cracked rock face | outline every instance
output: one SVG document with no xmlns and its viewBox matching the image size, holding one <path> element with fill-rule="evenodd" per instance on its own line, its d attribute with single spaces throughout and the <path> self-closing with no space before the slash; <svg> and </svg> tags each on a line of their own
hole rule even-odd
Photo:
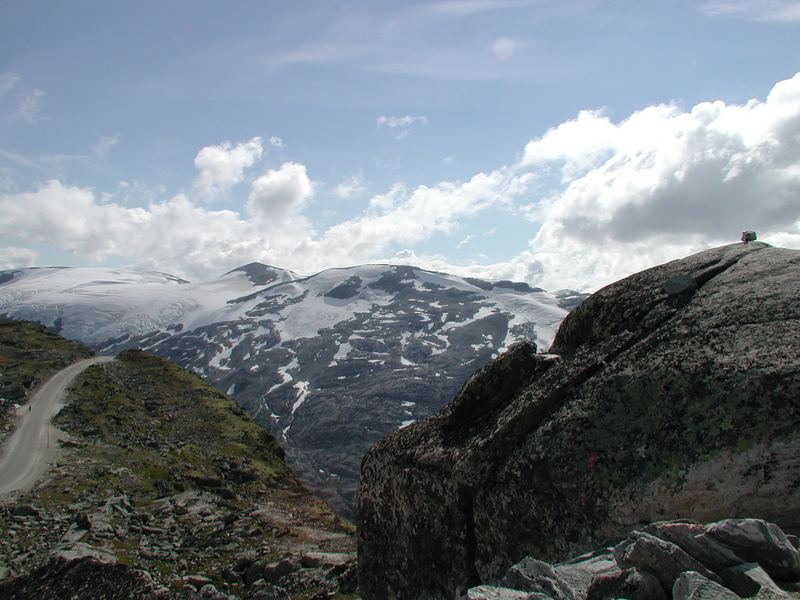
<svg viewBox="0 0 800 600">
<path fill-rule="evenodd" d="M 713 249 L 638 273 L 597 292 L 564 321 L 549 352 L 561 355 L 561 361 L 533 353 L 530 347 L 518 346 L 477 373 L 449 406 L 436 416 L 395 433 L 372 447 L 363 461 L 358 503 L 360 578 L 365 598 L 451 597 L 454 591 L 492 581 L 525 556 L 555 562 L 622 536 L 642 523 L 685 518 L 708 521 L 734 517 L 757 517 L 776 523 L 790 534 L 800 528 L 800 404 L 800 252 L 754 243 Z"/>
</svg>

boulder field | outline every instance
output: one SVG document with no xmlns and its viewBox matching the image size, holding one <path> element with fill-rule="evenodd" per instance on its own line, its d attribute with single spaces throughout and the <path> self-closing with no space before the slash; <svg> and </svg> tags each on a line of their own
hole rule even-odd
<svg viewBox="0 0 800 600">
<path fill-rule="evenodd" d="M 450 598 L 482 584 L 500 581 L 510 568 L 527 557 L 554 564 L 620 539 L 655 522 L 684 519 L 706 522 L 745 517 L 765 520 L 793 535 L 800 527 L 800 253 L 755 242 L 712 249 L 638 273 L 598 291 L 565 319 L 548 354 L 537 354 L 534 345 L 519 344 L 478 371 L 438 415 L 395 432 L 373 446 L 363 460 L 357 504 L 360 586 L 364 598 Z M 682 576 L 681 590 L 698 585 L 695 575 Z"/>
</svg>

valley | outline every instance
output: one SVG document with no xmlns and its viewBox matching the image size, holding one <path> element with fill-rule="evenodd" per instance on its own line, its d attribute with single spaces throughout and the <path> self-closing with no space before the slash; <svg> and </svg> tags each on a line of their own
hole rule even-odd
<svg viewBox="0 0 800 600">
<path fill-rule="evenodd" d="M 384 435 L 434 414 L 451 399 L 471 373 L 517 341 L 529 341 L 546 351 L 562 318 L 586 296 L 566 290 L 552 294 L 518 282 L 466 279 L 404 266 L 370 265 L 330 270 L 308 277 L 253 262 L 209 282 L 191 283 L 162 273 L 109 269 L 29 269 L 5 273 L 0 284 L 0 316 L 39 321 L 108 355 L 138 347 L 167 358 L 200 375 L 218 389 L 229 394 L 285 446 L 289 462 L 304 481 L 345 516 L 352 516 L 361 458 L 368 447 Z"/>
</svg>

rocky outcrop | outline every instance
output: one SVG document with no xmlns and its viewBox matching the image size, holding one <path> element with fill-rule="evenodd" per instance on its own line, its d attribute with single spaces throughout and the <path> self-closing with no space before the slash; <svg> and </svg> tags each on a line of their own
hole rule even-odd
<svg viewBox="0 0 800 600">
<path fill-rule="evenodd" d="M 630 530 L 656 521 L 691 518 L 702 522 L 743 516 L 764 518 L 791 533 L 800 528 L 800 406 L 797 402 L 800 384 L 800 253 L 752 242 L 713 249 L 636 274 L 595 293 L 563 322 L 549 352 L 561 356 L 537 355 L 531 345 L 518 346 L 477 373 L 439 415 L 399 431 L 373 446 L 364 459 L 358 501 L 360 579 L 365 598 L 442 598 L 500 577 L 525 556 L 554 562 L 626 535 Z M 701 547 L 725 563 L 720 536 L 707 531 Z M 675 538 L 664 540 L 690 554 Z"/>
<path fill-rule="evenodd" d="M 468 590 L 466 598 L 538 598 L 542 600 L 609 600 L 617 598 L 628 598 L 638 600 L 734 600 L 738 598 L 757 598 L 761 600 L 787 600 L 798 597 L 797 591 L 800 584 L 800 572 L 785 569 L 786 564 L 794 561 L 800 554 L 776 525 L 755 519 L 731 519 L 703 526 L 695 522 L 659 522 L 650 527 L 654 534 L 636 530 L 614 547 L 603 548 L 563 563 L 553 565 L 528 557 L 510 568 L 498 584 L 477 586 Z M 704 549 L 703 536 L 711 535 L 723 529 L 728 535 L 718 543 L 736 563 L 726 567 Z M 681 547 L 672 542 L 676 529 L 681 532 Z M 775 579 L 766 570 L 781 573 Z M 780 568 L 776 571 L 776 559 L 779 555 Z M 738 555 L 749 556 L 750 563 Z"/>
<path fill-rule="evenodd" d="M 34 600 L 44 598 L 69 598 L 77 600 L 87 600 L 95 598 L 103 598 L 109 600 L 122 600 L 152 598 L 166 598 L 168 594 L 167 589 L 154 583 L 147 573 L 135 570 L 120 564 L 112 564 L 89 557 L 70 560 L 62 558 L 53 558 L 31 573 L 8 582 L 0 583 L 0 595 L 8 600 Z"/>
</svg>

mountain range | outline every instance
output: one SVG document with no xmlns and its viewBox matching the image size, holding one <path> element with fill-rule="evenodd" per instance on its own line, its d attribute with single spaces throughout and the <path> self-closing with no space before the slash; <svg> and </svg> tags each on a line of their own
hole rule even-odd
<svg viewBox="0 0 800 600">
<path fill-rule="evenodd" d="M 289 461 L 303 480 L 341 513 L 351 516 L 361 458 L 368 447 L 384 435 L 434 414 L 451 399 L 471 373 L 516 342 L 527 341 L 546 351 L 562 319 L 586 297 L 569 289 L 550 293 L 523 283 L 462 278 L 407 266 L 369 265 L 327 270 L 309 277 L 258 263 L 249 263 L 208 282 L 192 283 L 166 273 L 112 268 L 34 268 L 0 272 L 0 317 L 33 320 L 51 327 L 69 339 L 81 341 L 101 353 L 114 354 L 129 348 L 140 348 L 165 357 L 203 376 L 208 382 L 231 396 L 284 444 Z"/>
</svg>

